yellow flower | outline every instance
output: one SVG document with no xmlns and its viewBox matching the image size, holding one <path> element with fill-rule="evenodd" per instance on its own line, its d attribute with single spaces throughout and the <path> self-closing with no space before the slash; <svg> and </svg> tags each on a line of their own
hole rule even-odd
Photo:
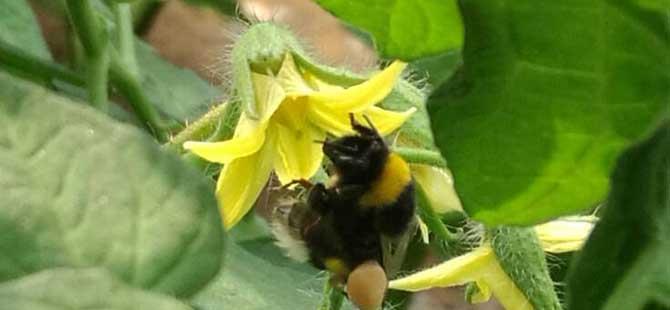
<svg viewBox="0 0 670 310">
<path fill-rule="evenodd" d="M 472 302 L 483 302 L 488 300 L 493 294 L 506 309 L 533 309 L 531 303 L 502 268 L 490 244 L 485 243 L 473 251 L 449 260 L 438 265 L 396 280 L 390 281 L 388 288 L 409 291 L 418 291 L 436 287 L 447 287 L 464 285 L 468 283 L 474 283 L 478 290 L 472 298 Z M 535 230 L 538 234 L 543 250 L 553 252 L 565 252 L 578 250 L 587 238 L 592 228 L 595 217 L 574 217 L 562 219 L 536 226 Z M 570 232 L 566 230 L 578 228 Z"/>
<path fill-rule="evenodd" d="M 473 282 L 477 285 L 479 293 L 474 300 L 480 302 L 488 300 L 492 293 L 506 309 L 524 310 L 533 308 L 525 296 L 517 287 L 502 268 L 489 244 L 484 244 L 475 250 L 464 255 L 454 258 L 434 267 L 416 273 L 403 278 L 390 281 L 388 288 L 409 291 L 418 291 L 436 287 L 446 287 L 463 285 Z"/>
<path fill-rule="evenodd" d="M 594 216 L 580 216 L 576 217 L 568 217 L 556 220 L 535 226 L 534 229 L 538 236 L 545 252 L 558 253 L 570 252 L 581 248 L 594 226 L 594 224 L 598 219 Z"/>
<path fill-rule="evenodd" d="M 405 67 L 405 63 L 395 62 L 363 83 L 345 88 L 327 83 L 297 66 L 289 52 L 285 57 L 277 75 L 252 73 L 251 77 L 254 88 L 259 117 L 255 119 L 244 113 L 240 116 L 233 138 L 227 141 L 211 143 L 189 141 L 184 144 L 184 148 L 209 161 L 225 164 L 217 183 L 216 193 L 223 215 L 224 227 L 229 230 L 250 210 L 273 170 L 282 184 L 298 179 L 308 179 L 316 173 L 323 159 L 322 146 L 314 141 L 325 140 L 327 134 L 340 136 L 351 132 L 348 116 L 351 112 L 357 117 L 368 116 L 382 134 L 387 134 L 398 128 L 414 112 L 414 108 L 401 112 L 389 111 L 375 106 L 390 93 Z"/>
</svg>

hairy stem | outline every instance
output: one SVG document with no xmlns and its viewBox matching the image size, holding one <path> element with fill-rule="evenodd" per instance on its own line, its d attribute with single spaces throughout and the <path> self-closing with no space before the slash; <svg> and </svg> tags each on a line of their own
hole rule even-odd
<svg viewBox="0 0 670 310">
<path fill-rule="evenodd" d="M 438 167 L 446 167 L 446 162 L 439 152 L 435 151 L 422 149 L 403 147 L 393 147 L 392 151 L 398 154 L 404 159 L 410 163 L 425 164 Z"/>
<path fill-rule="evenodd" d="M 182 147 L 183 143 L 187 141 L 221 141 L 229 138 L 233 133 L 235 128 L 234 124 L 236 123 L 239 116 L 239 102 L 234 100 L 222 103 L 212 109 L 194 122 L 190 124 L 168 142 L 165 147 L 173 149 L 182 152 L 184 151 Z"/>
<path fill-rule="evenodd" d="M 343 304 L 344 295 L 341 290 L 337 288 L 332 286 L 329 278 L 326 278 L 323 291 L 322 300 L 320 305 L 318 309 L 321 310 L 339 310 Z"/>
</svg>

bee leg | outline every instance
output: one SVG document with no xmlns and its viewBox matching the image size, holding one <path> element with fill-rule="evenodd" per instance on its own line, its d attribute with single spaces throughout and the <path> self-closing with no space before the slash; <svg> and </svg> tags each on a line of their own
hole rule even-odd
<svg viewBox="0 0 670 310">
<path fill-rule="evenodd" d="M 337 191 L 339 197 L 344 200 L 354 200 L 358 199 L 361 195 L 363 195 L 366 189 L 364 186 L 357 184 L 347 184 L 339 187 Z"/>
<path fill-rule="evenodd" d="M 288 188 L 293 185 L 297 184 L 303 187 L 304 188 L 309 189 L 313 187 L 314 185 L 313 183 L 308 180 L 304 179 L 295 179 L 286 184 L 281 187 L 284 188 Z"/>
<path fill-rule="evenodd" d="M 308 195 L 307 202 L 310 207 L 317 212 L 322 215 L 326 213 L 329 209 L 332 194 L 329 189 L 326 188 L 324 184 L 320 183 L 315 183 L 311 188 Z"/>
</svg>

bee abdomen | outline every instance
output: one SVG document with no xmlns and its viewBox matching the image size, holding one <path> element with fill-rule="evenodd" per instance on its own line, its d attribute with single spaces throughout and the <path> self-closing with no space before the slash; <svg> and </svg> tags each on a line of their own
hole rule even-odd
<svg viewBox="0 0 670 310">
<path fill-rule="evenodd" d="M 394 203 L 382 206 L 376 209 L 375 225 L 378 230 L 383 234 L 391 236 L 397 236 L 405 232 L 414 215 L 415 210 L 414 195 L 414 184 L 410 182 Z"/>
</svg>

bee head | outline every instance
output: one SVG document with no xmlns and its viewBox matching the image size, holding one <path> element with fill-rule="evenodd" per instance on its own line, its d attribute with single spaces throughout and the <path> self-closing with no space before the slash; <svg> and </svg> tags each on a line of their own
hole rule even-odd
<svg viewBox="0 0 670 310">
<path fill-rule="evenodd" d="M 328 140 L 323 143 L 323 153 L 330 159 L 338 173 L 341 182 L 351 184 L 362 184 L 374 179 L 381 170 L 384 162 L 389 153 L 388 147 L 372 123 L 369 118 L 365 117 L 368 126 L 363 125 L 356 121 L 352 114 L 349 114 L 351 125 L 356 134 L 342 137 L 334 140 Z"/>
</svg>

